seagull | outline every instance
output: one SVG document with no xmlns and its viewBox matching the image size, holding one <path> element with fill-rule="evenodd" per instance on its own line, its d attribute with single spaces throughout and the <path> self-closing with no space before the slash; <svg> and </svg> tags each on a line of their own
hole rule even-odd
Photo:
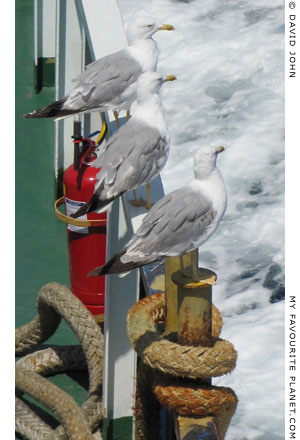
<svg viewBox="0 0 300 440">
<path fill-rule="evenodd" d="M 216 229 L 225 212 L 227 201 L 226 191 L 222 175 L 216 165 L 217 155 L 225 149 L 221 146 L 217 147 L 208 146 L 198 150 L 194 157 L 194 179 L 183 187 L 167 194 L 151 208 L 144 218 L 141 225 L 124 248 L 110 259 L 106 264 L 91 271 L 87 276 L 96 276 L 117 273 L 126 273 L 134 269 L 171 256 L 181 257 L 185 254 L 199 247 L 209 239 Z M 198 264 L 193 263 L 193 281 L 199 281 Z"/>
<path fill-rule="evenodd" d="M 138 78 L 143 72 L 156 70 L 158 58 L 158 50 L 157 43 L 151 38 L 157 31 L 164 30 L 174 30 L 174 26 L 167 24 L 157 25 L 152 18 L 139 15 L 133 18 L 129 23 L 126 32 L 129 46 L 124 49 L 109 55 L 103 57 L 90 64 L 83 73 L 72 81 L 77 82 L 76 86 L 72 89 L 68 95 L 46 107 L 38 109 L 23 116 L 27 119 L 34 118 L 45 118 L 52 117 L 56 120 L 64 118 L 70 115 L 98 110 L 101 111 L 116 110 L 118 111 L 124 109 L 128 112 L 132 103 L 135 99 L 136 91 L 136 82 Z"/>
<path fill-rule="evenodd" d="M 167 161 L 170 143 L 170 138 L 161 105 L 159 91 L 163 83 L 175 80 L 176 76 L 170 75 L 164 76 L 156 72 L 145 72 L 139 77 L 137 87 L 137 102 L 134 108 L 134 112 L 129 121 L 116 131 L 108 141 L 103 151 L 96 161 L 94 166 L 101 168 L 96 177 L 97 181 L 93 195 L 89 201 L 83 205 L 71 217 L 77 218 L 89 212 L 101 212 L 107 209 L 116 198 L 128 191 L 149 183 L 161 170 Z M 148 201 L 147 206 L 150 210 L 150 196 L 148 187 Z"/>
</svg>

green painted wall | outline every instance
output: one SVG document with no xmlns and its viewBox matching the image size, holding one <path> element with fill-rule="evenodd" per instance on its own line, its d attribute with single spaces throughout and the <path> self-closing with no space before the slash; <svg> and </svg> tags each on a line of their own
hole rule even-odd
<svg viewBox="0 0 300 440">
<path fill-rule="evenodd" d="M 103 440 L 131 440 L 133 432 L 132 431 L 133 420 L 132 417 L 124 417 L 112 420 L 104 419 L 103 422 L 103 427 L 102 432 Z"/>
<path fill-rule="evenodd" d="M 15 90 L 16 94 L 15 111 L 16 142 L 15 147 L 15 206 L 16 210 L 15 227 L 15 290 L 15 322 L 17 327 L 31 321 L 36 314 L 36 297 L 41 287 L 49 282 L 55 281 L 69 286 L 69 274 L 67 240 L 65 226 L 55 216 L 53 208 L 56 194 L 56 187 L 54 177 L 54 124 L 53 120 L 24 120 L 23 114 L 48 104 L 54 100 L 54 87 L 43 87 L 40 93 L 36 94 L 36 73 L 33 61 L 33 0 L 16 0 L 16 58 L 15 62 L 16 70 Z M 86 397 L 88 385 L 87 373 L 75 372 L 70 374 L 58 375 L 50 378 L 51 381 L 69 393 L 81 405 Z M 132 436 L 132 417 L 126 417 L 110 422 L 106 421 L 105 438 L 117 440 L 130 440 Z M 63 320 L 54 336 L 45 343 L 59 345 L 78 344 L 77 339 Z M 46 422 L 55 427 L 55 419 L 40 405 L 36 406 L 33 400 L 29 398 L 33 408 Z"/>
<path fill-rule="evenodd" d="M 23 120 L 23 114 L 45 105 L 54 99 L 54 88 L 43 88 L 40 94 L 35 94 L 34 83 L 33 46 L 33 2 L 28 0 L 16 0 L 16 79 L 15 90 L 16 94 L 15 111 L 16 142 L 15 147 L 15 199 L 16 217 L 15 221 L 16 257 L 16 325 L 24 324 L 35 315 L 35 302 L 38 291 L 45 284 L 54 280 L 69 285 L 67 244 L 65 226 L 56 219 L 53 208 L 55 197 L 54 164 L 54 122 L 50 120 Z"/>
<path fill-rule="evenodd" d="M 16 50 L 15 67 L 15 129 L 16 133 L 15 152 L 15 258 L 15 323 L 17 327 L 30 321 L 36 314 L 35 302 L 38 292 L 42 286 L 49 282 L 55 281 L 69 286 L 69 275 L 67 243 L 65 226 L 55 217 L 53 206 L 55 199 L 54 160 L 54 124 L 52 120 L 23 120 L 23 114 L 45 105 L 54 100 L 54 87 L 44 87 L 40 94 L 35 94 L 33 54 L 33 0 L 16 0 L 15 7 Z M 73 373 L 69 375 L 58 375 L 49 379 L 71 394 L 80 405 L 85 400 L 88 383 L 86 374 L 80 373 Z M 60 345 L 77 344 L 77 339 L 64 321 L 60 325 L 56 333 L 47 343 Z"/>
</svg>

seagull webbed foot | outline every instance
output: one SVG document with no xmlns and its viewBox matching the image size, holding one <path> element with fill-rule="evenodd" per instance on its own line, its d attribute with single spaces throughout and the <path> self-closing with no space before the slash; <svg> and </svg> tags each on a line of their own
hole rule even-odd
<svg viewBox="0 0 300 440">
<path fill-rule="evenodd" d="M 138 199 L 136 198 L 132 200 L 128 200 L 129 204 L 135 207 L 146 207 L 147 205 L 147 201 L 145 200 L 141 197 Z"/>
</svg>

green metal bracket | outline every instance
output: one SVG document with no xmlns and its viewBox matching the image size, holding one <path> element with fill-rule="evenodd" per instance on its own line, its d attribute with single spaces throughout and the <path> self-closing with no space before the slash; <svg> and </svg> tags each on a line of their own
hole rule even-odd
<svg viewBox="0 0 300 440">
<path fill-rule="evenodd" d="M 38 58 L 38 64 L 34 66 L 34 81 L 35 89 L 36 93 L 40 93 L 43 87 L 54 87 L 55 83 L 55 60 L 54 56 L 49 58 Z"/>
</svg>

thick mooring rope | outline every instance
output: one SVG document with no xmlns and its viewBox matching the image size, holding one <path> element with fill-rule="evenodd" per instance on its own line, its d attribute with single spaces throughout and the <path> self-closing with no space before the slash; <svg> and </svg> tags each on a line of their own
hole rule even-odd
<svg viewBox="0 0 300 440">
<path fill-rule="evenodd" d="M 183 346 L 164 338 L 157 323 L 165 319 L 165 294 L 154 294 L 139 301 L 129 310 L 127 318 L 127 330 L 132 346 L 139 356 L 144 365 L 156 371 L 152 384 L 152 392 L 161 405 L 170 410 L 176 410 L 177 414 L 184 416 L 203 416 L 214 415 L 218 418 L 221 438 L 224 438 L 228 426 L 237 404 L 237 398 L 235 394 L 230 388 L 207 386 L 202 383 L 197 383 L 197 379 L 204 380 L 230 373 L 235 367 L 237 354 L 232 344 L 219 338 L 222 326 L 222 318 L 217 308 L 213 306 L 212 311 L 212 325 L 213 347 L 200 347 Z M 142 438 L 146 440 L 155 438 L 147 432 L 146 424 L 144 421 L 145 429 Z M 187 378 L 182 381 L 178 378 Z"/>
<path fill-rule="evenodd" d="M 99 327 L 92 316 L 83 305 L 70 291 L 67 287 L 56 283 L 49 283 L 40 290 L 37 300 L 38 315 L 29 323 L 16 330 L 16 352 L 18 356 L 23 355 L 37 345 L 47 340 L 55 331 L 59 324 L 62 316 L 64 318 L 80 341 L 81 346 L 53 347 L 30 354 L 20 359 L 16 364 L 16 388 L 17 392 L 16 405 L 16 430 L 30 440 L 56 439 L 88 440 L 93 438 L 92 432 L 98 428 L 101 417 L 101 393 L 103 354 L 103 336 Z M 80 408 L 69 395 L 42 377 L 54 373 L 87 368 L 89 373 L 89 389 L 87 399 Z M 62 424 L 54 430 L 48 426 L 34 414 L 20 398 L 23 392 L 33 397 L 52 411 Z"/>
</svg>

